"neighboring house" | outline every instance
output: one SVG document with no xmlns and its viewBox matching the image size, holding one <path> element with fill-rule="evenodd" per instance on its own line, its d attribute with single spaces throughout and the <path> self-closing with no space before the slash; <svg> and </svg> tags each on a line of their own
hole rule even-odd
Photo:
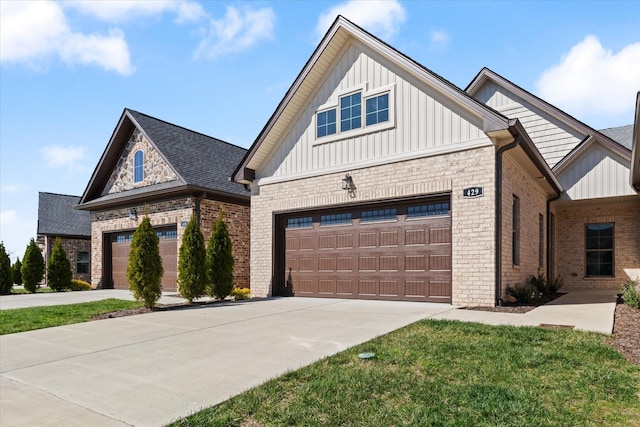
<svg viewBox="0 0 640 427">
<path fill-rule="evenodd" d="M 91 216 L 88 212 L 78 211 L 73 208 L 80 200 L 79 196 L 74 196 L 40 192 L 38 208 L 37 242 L 43 253 L 44 260 L 47 264 L 56 238 L 60 238 L 62 246 L 70 263 L 74 279 L 78 279 L 91 282 L 91 264 L 90 260 L 91 240 Z M 45 274 L 45 283 L 47 282 Z"/>
<path fill-rule="evenodd" d="M 232 179 L 251 187 L 251 280 L 253 296 L 285 295 L 427 301 L 471 305 L 499 304 L 508 287 L 524 281 L 530 274 L 562 275 L 568 288 L 593 287 L 617 288 L 627 279 L 639 274 L 640 198 L 629 184 L 631 149 L 626 139 L 617 143 L 621 129 L 598 132 L 487 69 L 481 71 L 465 92 L 344 18 L 338 16 L 235 171 Z"/>
<path fill-rule="evenodd" d="M 211 233 L 211 225 L 223 208 L 233 245 L 235 285 L 249 288 L 249 191 L 242 186 L 229 180 L 232 171 L 245 153 L 244 149 L 222 141 L 163 121 L 129 109 L 125 109 L 76 208 L 91 212 L 91 250 L 92 281 L 97 287 L 129 289 L 126 273 L 132 235 L 144 216 L 148 216 L 160 239 L 160 252 L 163 260 L 164 274 L 162 281 L 163 290 L 177 290 L 178 253 L 186 225 L 193 216 L 197 218 L 207 243 Z"/>
</svg>

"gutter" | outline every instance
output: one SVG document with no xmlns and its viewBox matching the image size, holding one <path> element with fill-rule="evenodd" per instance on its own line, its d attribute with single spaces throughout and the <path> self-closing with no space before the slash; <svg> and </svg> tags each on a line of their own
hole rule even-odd
<svg viewBox="0 0 640 427">
<path fill-rule="evenodd" d="M 547 200 L 546 206 L 547 228 L 547 247 L 546 262 L 547 260 L 546 270 L 547 280 L 554 280 L 551 276 L 551 253 L 550 249 L 553 243 L 551 240 L 551 230 L 549 220 L 551 216 L 550 207 L 551 202 L 558 200 L 562 195 L 564 193 L 559 193 L 558 195 L 552 198 Z"/>
<path fill-rule="evenodd" d="M 501 275 L 502 261 L 502 244 L 501 240 L 502 234 L 502 173 L 503 153 L 518 146 L 522 140 L 520 133 L 516 133 L 514 141 L 506 145 L 499 148 L 496 154 L 496 201 L 495 210 L 496 214 L 495 241 L 496 252 L 495 267 L 495 280 L 496 284 L 495 291 L 495 299 L 497 307 L 502 305 L 502 279 Z M 512 128 L 510 125 L 509 131 L 513 136 Z"/>
</svg>

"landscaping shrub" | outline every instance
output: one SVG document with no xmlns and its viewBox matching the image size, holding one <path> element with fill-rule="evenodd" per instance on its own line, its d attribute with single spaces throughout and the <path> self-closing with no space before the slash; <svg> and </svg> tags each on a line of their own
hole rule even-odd
<svg viewBox="0 0 640 427">
<path fill-rule="evenodd" d="M 10 294 L 13 284 L 12 275 L 12 271 L 10 259 L 2 242 L 0 242 L 0 294 L 5 295 Z"/>
<path fill-rule="evenodd" d="M 77 279 L 73 279 L 70 283 L 70 287 L 69 287 L 71 291 L 85 291 L 92 290 L 91 284 L 85 281 Z"/>
<path fill-rule="evenodd" d="M 637 281 L 631 280 L 624 283 L 622 287 L 622 298 L 625 304 L 631 307 L 636 308 L 640 308 L 640 285 Z"/>
<path fill-rule="evenodd" d="M 546 288 L 544 293 L 547 294 L 553 294 L 557 293 L 564 283 L 562 276 L 558 275 L 555 279 L 547 279 L 546 282 Z"/>
<path fill-rule="evenodd" d="M 207 249 L 207 257 L 206 261 L 208 270 L 209 285 L 208 290 L 209 295 L 222 299 L 230 295 L 233 288 L 234 282 L 233 274 L 234 260 L 232 254 L 232 243 L 229 234 L 228 228 L 224 220 L 224 213 L 221 209 L 218 219 L 213 224 L 211 237 Z"/>
<path fill-rule="evenodd" d="M 48 271 L 47 278 L 49 287 L 56 292 L 60 292 L 70 288 L 72 277 L 73 275 L 70 264 L 61 243 L 61 239 L 58 237 L 55 241 L 48 264 Z"/>
<path fill-rule="evenodd" d="M 205 294 L 207 281 L 206 260 L 206 250 L 204 241 L 204 237 L 198 225 L 196 218 L 192 217 L 185 230 L 179 252 L 178 279 L 178 289 L 181 296 L 191 302 Z"/>
<path fill-rule="evenodd" d="M 534 284 L 527 280 L 524 284 L 517 284 L 513 286 L 509 286 L 507 289 L 507 294 L 513 297 L 520 303 L 527 304 L 531 302 L 540 298 L 540 293 Z"/>
<path fill-rule="evenodd" d="M 145 216 L 141 223 L 137 228 L 133 235 L 127 270 L 127 276 L 131 290 L 135 299 L 144 303 L 146 308 L 153 308 L 161 296 L 161 281 L 163 273 L 162 259 L 159 252 L 159 239 L 150 222 L 149 218 Z"/>
<path fill-rule="evenodd" d="M 12 275 L 13 283 L 18 285 L 22 285 L 23 281 L 22 280 L 21 268 L 22 264 L 19 258 L 17 258 L 16 262 L 13 264 L 12 269 Z"/>
<path fill-rule="evenodd" d="M 232 290 L 231 295 L 232 296 L 233 296 L 235 300 L 245 300 L 250 299 L 250 289 L 248 288 L 237 288 L 237 287 Z"/>
<path fill-rule="evenodd" d="M 42 280 L 44 275 L 45 263 L 41 251 L 37 246 L 33 238 L 32 238 L 26 249 L 23 259 L 21 270 L 22 278 L 25 290 L 32 293 L 35 292 L 38 285 Z"/>
<path fill-rule="evenodd" d="M 526 279 L 527 284 L 534 287 L 540 294 L 545 294 L 546 292 L 546 281 L 543 273 L 538 275 L 539 276 L 531 275 Z"/>
</svg>

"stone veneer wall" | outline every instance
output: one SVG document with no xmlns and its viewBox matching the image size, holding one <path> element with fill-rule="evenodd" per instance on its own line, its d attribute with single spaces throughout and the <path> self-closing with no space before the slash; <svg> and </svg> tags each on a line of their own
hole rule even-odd
<svg viewBox="0 0 640 427">
<path fill-rule="evenodd" d="M 72 274 L 73 279 L 78 279 L 91 283 L 91 260 L 89 259 L 89 273 L 77 273 L 77 262 L 78 252 L 84 252 L 91 253 L 91 242 L 89 238 L 71 238 L 61 237 L 61 245 L 65 252 L 71 266 Z M 45 266 L 47 265 L 57 236 L 45 236 L 45 250 L 43 254 L 45 262 Z M 47 283 L 47 278 L 45 274 L 45 283 Z"/>
<path fill-rule="evenodd" d="M 102 193 L 103 196 L 107 194 L 118 193 L 140 187 L 178 180 L 177 176 L 174 172 L 138 129 L 135 129 L 127 144 Z M 134 161 L 134 153 L 141 149 L 144 153 L 144 178 L 142 182 L 134 183 L 134 173 L 133 169 Z"/>
<path fill-rule="evenodd" d="M 503 156 L 502 228 L 502 293 L 504 298 L 508 286 L 512 286 L 524 282 L 529 275 L 537 275 L 546 272 L 546 223 L 546 206 L 547 196 L 540 186 L 519 166 L 508 151 Z M 520 199 L 520 260 L 519 265 L 513 265 L 512 248 L 513 214 L 512 204 L 514 195 Z M 543 264 L 539 265 L 539 214 L 543 215 Z"/>
<path fill-rule="evenodd" d="M 252 295 L 260 297 L 271 295 L 272 288 L 274 231 L 273 214 L 294 209 L 354 204 L 363 202 L 451 192 L 452 230 L 452 304 L 494 306 L 495 260 L 494 209 L 495 191 L 495 147 L 491 146 L 438 156 L 395 163 L 350 171 L 357 189 L 355 198 L 351 198 L 341 188 L 341 179 L 345 176 L 343 172 L 285 182 L 252 186 L 251 225 L 251 273 Z M 473 199 L 463 199 L 462 194 L 463 188 L 471 186 L 483 186 L 485 196 Z"/>
<path fill-rule="evenodd" d="M 135 230 L 146 214 L 154 227 L 161 226 L 177 225 L 177 244 L 180 248 L 185 228 L 180 226 L 181 222 L 190 220 L 195 211 L 194 199 L 190 197 L 181 198 L 143 205 L 134 205 L 106 211 L 92 212 L 91 264 L 91 279 L 94 286 L 102 285 L 103 271 L 103 259 L 104 235 L 121 231 Z M 138 215 L 136 219 L 128 219 L 129 213 L 132 208 L 136 209 Z"/>
<path fill-rule="evenodd" d="M 202 200 L 200 208 L 200 226 L 205 238 L 205 245 L 207 245 L 211 236 L 212 226 L 213 222 L 218 218 L 220 208 L 224 209 L 224 220 L 228 227 L 233 247 L 233 256 L 235 261 L 234 268 L 234 276 L 235 286 L 239 287 L 250 288 L 250 207 L 236 204 L 211 200 Z"/>
<path fill-rule="evenodd" d="M 562 275 L 566 289 L 582 289 L 586 288 L 613 289 L 619 290 L 622 284 L 628 280 L 640 280 L 640 196 L 633 196 L 610 199 L 599 199 L 588 201 L 563 202 L 552 205 L 556 216 L 556 270 L 558 274 Z M 614 222 L 614 277 L 585 277 L 585 224 Z"/>
</svg>

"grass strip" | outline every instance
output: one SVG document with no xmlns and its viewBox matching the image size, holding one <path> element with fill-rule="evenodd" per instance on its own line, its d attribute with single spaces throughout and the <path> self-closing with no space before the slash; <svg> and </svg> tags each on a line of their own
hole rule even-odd
<svg viewBox="0 0 640 427">
<path fill-rule="evenodd" d="M 0 335 L 22 332 L 38 329 L 84 322 L 88 321 L 95 315 L 128 309 L 142 307 L 142 303 L 111 298 L 98 301 L 74 304 L 23 308 L 0 310 Z"/>
<path fill-rule="evenodd" d="M 640 367 L 631 364 L 604 342 L 604 335 L 580 331 L 504 326 L 491 326 L 459 322 L 426 320 L 416 323 L 275 379 L 222 403 L 175 422 L 172 426 L 272 426 L 293 425 L 316 426 L 385 426 L 398 425 L 421 426 L 640 426 Z M 361 352 L 375 352 L 375 358 L 365 361 L 358 358 Z"/>
</svg>

